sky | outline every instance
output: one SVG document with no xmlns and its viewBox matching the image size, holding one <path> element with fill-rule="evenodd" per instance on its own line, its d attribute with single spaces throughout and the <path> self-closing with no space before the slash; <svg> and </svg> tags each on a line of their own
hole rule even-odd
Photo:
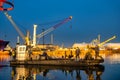
<svg viewBox="0 0 120 80">
<path fill-rule="evenodd" d="M 84 42 L 89 43 L 94 39 L 96 39 L 98 35 L 101 35 L 101 42 L 106 40 L 110 38 L 115 35 L 117 38 L 109 42 L 120 42 L 120 30 L 119 32 L 120 26 L 120 0 L 14 0 L 14 8 L 12 11 L 8 11 L 8 14 L 12 16 L 12 18 L 23 33 L 25 34 L 26 30 L 29 30 L 30 32 L 31 38 L 33 34 L 33 24 L 37 24 L 38 25 L 37 30 L 37 34 L 41 33 L 43 28 L 44 29 L 46 30 L 49 28 L 58 23 L 62 20 L 71 16 L 73 17 L 72 20 L 60 26 L 56 29 L 44 37 L 45 41 L 45 43 L 50 43 L 50 35 L 53 34 L 54 38 L 54 44 L 61 45 L 59 46 L 63 45 L 67 47 L 71 47 L 74 43 L 80 43 Z M 10 45 L 13 46 L 16 44 L 18 33 L 12 25 L 5 16 L 1 10 L 0 13 L 0 39 L 8 40 L 10 41 Z M 38 39 L 39 43 L 43 43 L 42 39 Z M 47 25 L 39 25 L 45 23 Z M 51 25 L 48 25 L 48 23 L 51 23 Z"/>
</svg>

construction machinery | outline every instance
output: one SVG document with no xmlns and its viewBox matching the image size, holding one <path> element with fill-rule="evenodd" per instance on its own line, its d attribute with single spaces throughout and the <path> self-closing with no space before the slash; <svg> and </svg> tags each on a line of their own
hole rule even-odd
<svg viewBox="0 0 120 80">
<path fill-rule="evenodd" d="M 72 16 L 69 16 L 69 17 L 65 19 L 59 23 L 48 29 L 41 33 L 36 36 L 38 38 L 40 38 L 52 31 L 54 30 L 63 24 L 71 20 L 72 18 Z"/>
<path fill-rule="evenodd" d="M 92 46 L 98 45 L 100 47 L 104 45 L 106 43 L 116 38 L 116 36 L 114 36 L 102 42 L 100 42 L 100 35 L 98 35 L 98 38 L 93 40 L 91 43 Z"/>
<path fill-rule="evenodd" d="M 29 35 L 30 37 L 29 31 L 27 31 L 27 35 L 26 36 L 22 33 L 17 25 L 14 21 L 11 16 L 9 16 L 7 12 L 4 12 L 5 15 L 11 23 L 16 30 L 19 34 L 21 38 L 22 38 L 26 45 L 30 45 L 35 46 L 36 44 L 36 38 L 40 39 L 42 37 L 52 31 L 59 27 L 61 25 L 67 22 L 72 19 L 72 16 L 69 17 L 65 19 L 59 23 L 55 25 L 41 33 L 37 35 L 36 36 L 36 31 L 37 25 L 34 25 L 33 38 L 32 44 L 31 45 L 30 40 Z"/>
<path fill-rule="evenodd" d="M 35 26 L 34 27 L 33 40 L 33 46 L 37 45 L 36 44 L 36 38 L 40 39 L 41 38 L 47 34 L 58 28 L 58 27 L 71 20 L 72 18 L 72 16 L 69 16 L 69 17 L 65 19 L 59 23 L 53 26 L 48 29 L 37 35 L 36 36 L 36 31 L 37 25 Z"/>
<path fill-rule="evenodd" d="M 104 41 L 97 45 L 100 47 L 106 43 L 116 38 L 116 36 L 114 36 Z"/>
<path fill-rule="evenodd" d="M 22 38 L 26 45 L 29 45 L 29 31 L 27 31 L 27 36 L 26 36 L 21 32 L 19 28 L 10 15 L 6 12 L 4 12 L 5 15 L 11 23 L 16 30 L 19 34 L 21 38 Z"/>
</svg>

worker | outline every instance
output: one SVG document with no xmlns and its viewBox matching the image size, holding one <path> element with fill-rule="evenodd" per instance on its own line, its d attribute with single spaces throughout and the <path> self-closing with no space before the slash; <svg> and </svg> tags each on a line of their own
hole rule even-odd
<svg viewBox="0 0 120 80">
<path fill-rule="evenodd" d="M 95 58 L 96 60 L 99 55 L 99 46 L 97 44 L 95 47 Z"/>
<path fill-rule="evenodd" d="M 66 49 L 65 51 L 65 60 L 67 58 Z"/>
<path fill-rule="evenodd" d="M 92 56 L 91 51 L 88 51 L 86 54 L 84 59 L 86 60 L 90 60 L 93 59 Z"/>
<path fill-rule="evenodd" d="M 73 57 L 72 50 L 70 50 L 70 55 L 67 57 L 70 59 Z"/>
<path fill-rule="evenodd" d="M 77 47 L 75 52 L 76 56 L 76 60 L 80 59 L 79 58 L 79 56 L 81 52 L 79 48 Z"/>
<path fill-rule="evenodd" d="M 86 53 L 84 58 L 85 60 L 89 60 L 93 59 L 92 56 L 92 50 L 88 44 L 87 47 L 88 51 Z"/>
<path fill-rule="evenodd" d="M 46 61 L 48 59 L 48 55 L 46 51 L 44 51 L 42 55 L 43 57 L 44 55 Z"/>
</svg>

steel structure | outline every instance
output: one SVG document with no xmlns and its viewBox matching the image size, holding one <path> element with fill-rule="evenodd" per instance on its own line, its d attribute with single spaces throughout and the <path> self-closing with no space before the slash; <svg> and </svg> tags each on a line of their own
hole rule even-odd
<svg viewBox="0 0 120 80">
<path fill-rule="evenodd" d="M 11 16 L 9 16 L 7 12 L 4 12 L 5 15 L 11 23 L 16 30 L 19 34 L 21 38 L 22 38 L 26 45 L 27 44 L 28 46 L 29 42 L 29 35 L 25 36 L 20 30 L 16 23 L 14 21 Z M 28 33 L 28 32 L 27 31 L 27 33 Z"/>
<path fill-rule="evenodd" d="M 63 24 L 71 20 L 72 18 L 72 16 L 69 16 L 69 17 L 65 19 L 59 23 L 48 29 L 41 33 L 36 36 L 38 39 L 42 37 L 50 32 L 54 30 Z"/>
</svg>

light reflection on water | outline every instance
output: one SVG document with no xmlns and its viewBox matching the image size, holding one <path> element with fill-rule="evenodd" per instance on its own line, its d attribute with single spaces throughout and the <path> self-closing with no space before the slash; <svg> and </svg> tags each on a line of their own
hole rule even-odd
<svg viewBox="0 0 120 80">
<path fill-rule="evenodd" d="M 9 67 L 11 66 L 5 67 L 0 67 L 0 80 L 19 80 L 19 78 L 26 80 L 25 78 L 27 78 L 29 80 L 35 80 L 33 79 L 40 80 L 120 80 L 120 75 L 119 77 L 120 71 L 120 54 L 114 54 L 110 55 L 106 57 L 105 58 L 105 62 L 101 65 L 103 65 L 102 67 L 98 66 L 100 67 L 86 67 L 88 68 L 82 67 L 76 67 L 72 68 L 68 67 L 62 67 L 56 66 L 58 67 L 50 66 L 23 66 Z M 10 59 L 10 57 L 8 55 L 4 55 L 0 57 L 0 62 L 4 64 L 5 61 L 7 63 Z"/>
<path fill-rule="evenodd" d="M 8 55 L 2 54 L 4 55 L 0 55 L 0 66 L 5 65 L 9 65 L 10 56 Z"/>
<path fill-rule="evenodd" d="M 12 69 L 12 79 L 19 80 L 19 79 L 21 80 L 25 80 L 23 79 L 28 80 L 71 80 L 69 79 L 74 80 L 101 80 L 101 76 L 104 71 L 104 66 L 100 65 L 98 66 L 80 67 L 67 67 L 61 66 L 63 67 L 59 66 L 22 66 L 24 65 L 20 66 L 14 67 Z"/>
<path fill-rule="evenodd" d="M 112 64 L 119 64 L 120 62 L 120 53 L 116 54 L 113 54 L 106 57 L 106 62 Z"/>
</svg>

